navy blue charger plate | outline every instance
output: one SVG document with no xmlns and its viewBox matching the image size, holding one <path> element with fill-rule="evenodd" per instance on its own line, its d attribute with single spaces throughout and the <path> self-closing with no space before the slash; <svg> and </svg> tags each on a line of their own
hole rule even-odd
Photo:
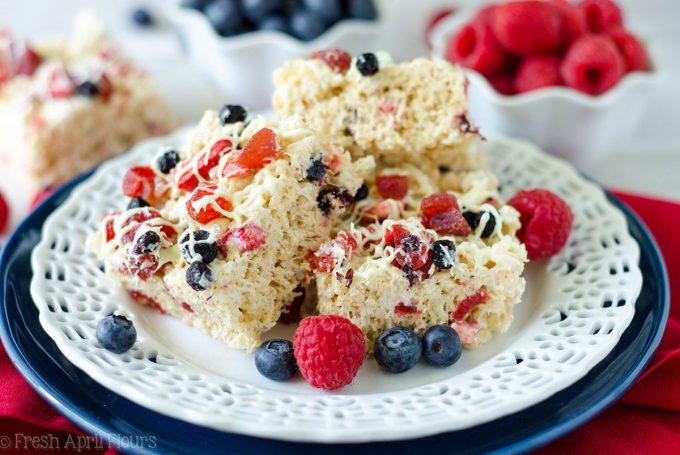
<svg viewBox="0 0 680 455">
<path fill-rule="evenodd" d="M 644 369 L 660 341 L 669 311 L 669 289 L 665 267 L 657 246 L 649 231 L 629 209 L 610 194 L 609 199 L 626 214 L 631 232 L 641 246 L 641 268 L 644 279 L 634 318 L 614 350 L 581 380 L 540 403 L 517 413 L 468 429 L 407 441 L 328 445 L 284 442 L 225 433 L 190 424 L 146 409 L 120 396 L 100 385 L 66 359 L 40 325 L 37 311 L 29 292 L 31 276 L 30 254 L 40 238 L 43 224 L 47 216 L 65 200 L 75 186 L 90 175 L 77 179 L 59 190 L 47 200 L 18 227 L 5 246 L 0 259 L 0 296 L 2 307 L 0 322 L 0 337 L 12 361 L 35 390 L 60 412 L 85 431 L 105 441 L 120 442 L 121 450 L 139 453 L 202 453 L 262 454 L 267 453 L 303 455 L 322 452 L 326 455 L 389 453 L 393 455 L 436 453 L 440 455 L 452 453 L 524 452 L 542 446 L 583 424 L 612 404 L 629 388 Z M 145 436 L 148 442 L 139 446 L 136 442 Z"/>
</svg>

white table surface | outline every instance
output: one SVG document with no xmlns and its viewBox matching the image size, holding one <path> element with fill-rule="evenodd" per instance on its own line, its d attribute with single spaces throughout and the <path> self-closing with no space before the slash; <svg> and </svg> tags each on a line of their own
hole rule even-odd
<svg viewBox="0 0 680 455">
<path fill-rule="evenodd" d="M 663 77 L 659 88 L 649 103 L 650 108 L 636 131 L 623 134 L 608 157 L 584 170 L 588 174 L 606 186 L 680 201 L 680 20 L 680 3 L 676 0 L 619 0 L 626 13 L 626 21 L 630 28 L 654 44 L 657 64 Z M 204 109 L 217 107 L 226 102 L 201 72 L 189 63 L 170 24 L 163 21 L 153 29 L 140 29 L 131 24 L 130 13 L 135 7 L 144 6 L 155 12 L 158 19 L 162 18 L 161 12 L 172 0 L 0 0 L 0 29 L 9 28 L 18 35 L 36 39 L 63 33 L 68 30 L 75 14 L 83 8 L 94 9 L 108 25 L 110 32 L 130 56 L 154 76 L 161 91 L 179 118 L 185 122 L 196 122 Z M 428 12 L 457 2 L 440 0 L 383 0 L 388 6 L 385 16 L 389 24 L 383 47 L 400 60 L 428 53 L 421 36 Z M 13 225 L 25 213 L 30 194 L 21 190 L 23 183 L 20 177 L 5 175 L 0 168 L 0 188 L 13 204 Z"/>
</svg>

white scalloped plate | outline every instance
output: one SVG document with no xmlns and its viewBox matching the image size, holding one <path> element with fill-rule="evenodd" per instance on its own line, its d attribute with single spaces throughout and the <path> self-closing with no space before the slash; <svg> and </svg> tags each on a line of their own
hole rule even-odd
<svg viewBox="0 0 680 455">
<path fill-rule="evenodd" d="M 129 153 L 105 164 L 89 179 L 77 187 L 67 201 L 45 223 L 42 240 L 33 252 L 31 293 L 40 313 L 40 322 L 64 355 L 92 378 L 117 393 L 155 411 L 196 424 L 230 432 L 294 441 L 347 442 L 407 439 L 470 427 L 529 407 L 576 382 L 611 351 L 632 319 L 643 280 L 638 265 L 640 248 L 629 234 L 624 216 L 606 200 L 601 189 L 580 177 L 570 165 L 544 154 L 528 143 L 512 140 L 495 140 L 485 143 L 490 163 L 500 178 L 505 198 L 522 188 L 547 187 L 567 199 L 575 214 L 575 225 L 567 247 L 552 260 L 530 264 L 525 273 L 529 286 L 522 302 L 517 307 L 511 329 L 476 351 L 465 351 L 458 364 L 443 370 L 423 364 L 399 376 L 381 372 L 373 360 L 366 361 L 352 385 L 333 393 L 313 389 L 300 378 L 283 384 L 270 381 L 257 374 L 252 355 L 231 349 L 179 321 L 133 302 L 122 289 L 105 277 L 100 263 L 85 248 L 85 237 L 96 228 L 101 215 L 124 206 L 120 183 L 123 172 L 131 165 L 150 161 L 159 146 L 181 144 L 186 129 L 167 137 L 144 142 Z M 138 342 L 130 352 L 117 356 L 98 346 L 94 330 L 99 319 L 114 311 L 130 316 L 138 330 Z M 292 337 L 292 328 L 276 327 L 271 335 Z"/>
</svg>

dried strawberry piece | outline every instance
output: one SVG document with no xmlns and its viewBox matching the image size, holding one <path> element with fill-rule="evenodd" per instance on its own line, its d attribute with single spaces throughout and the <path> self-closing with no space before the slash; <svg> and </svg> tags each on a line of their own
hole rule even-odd
<svg viewBox="0 0 680 455">
<path fill-rule="evenodd" d="M 459 302 L 454 311 L 451 315 L 451 319 L 458 322 L 463 321 L 468 314 L 472 309 L 474 307 L 478 305 L 485 304 L 489 299 L 489 295 L 483 288 L 475 293 L 465 298 Z"/>
<path fill-rule="evenodd" d="M 166 314 L 166 312 L 156 300 L 147 295 L 135 290 L 130 290 L 129 295 L 136 301 L 140 303 L 146 304 L 157 310 L 162 314 Z"/>
<path fill-rule="evenodd" d="M 395 307 L 394 311 L 397 316 L 416 315 L 422 314 L 421 312 L 415 305 L 411 304 L 406 304 L 400 301 Z"/>
<path fill-rule="evenodd" d="M 443 212 L 453 210 L 460 210 L 456 197 L 449 193 L 435 193 L 421 200 L 420 212 L 426 216 L 430 216 L 435 213 Z"/>
<path fill-rule="evenodd" d="M 226 138 L 215 142 L 209 151 L 201 154 L 197 159 L 197 168 L 199 175 L 205 179 L 210 178 L 210 171 L 217 166 L 222 156 L 232 150 L 232 142 Z"/>
<path fill-rule="evenodd" d="M 36 70 L 42 62 L 42 58 L 34 49 L 27 45 L 23 54 L 17 59 L 16 66 L 15 70 L 16 74 L 25 75 L 29 76 L 33 75 Z"/>
<path fill-rule="evenodd" d="M 158 256 L 152 253 L 146 253 L 148 254 L 136 255 L 131 255 L 127 257 L 126 266 L 130 274 L 133 274 L 143 280 L 149 279 L 155 272 L 158 268 L 159 262 Z"/>
<path fill-rule="evenodd" d="M 390 175 L 392 176 L 378 176 L 376 179 L 376 186 L 379 193 L 383 198 L 400 200 L 404 198 L 408 192 L 408 177 L 406 176 Z"/>
<path fill-rule="evenodd" d="M 344 259 L 350 259 L 352 255 L 358 248 L 358 243 L 356 238 L 353 234 L 342 231 L 334 239 L 321 245 L 319 249 L 314 254 L 312 258 L 312 269 L 319 273 L 329 273 L 335 266 L 337 261 L 336 252 L 338 249 L 344 252 Z"/>
<path fill-rule="evenodd" d="M 197 188 L 192 194 L 186 204 L 186 208 L 188 213 L 191 218 L 202 224 L 206 224 L 216 219 L 225 217 L 225 215 L 215 208 L 215 203 L 222 210 L 229 211 L 233 208 L 231 202 L 221 197 L 214 197 L 217 189 L 217 185 L 206 185 Z M 203 206 L 200 204 L 196 207 L 196 203 L 206 197 L 213 199 Z"/>
<path fill-rule="evenodd" d="M 385 244 L 390 246 L 395 247 L 407 236 L 411 234 L 406 228 L 399 224 L 395 224 L 386 229 L 384 240 L 385 238 Z"/>
<path fill-rule="evenodd" d="M 9 219 L 10 212 L 9 207 L 5 199 L 0 192 L 0 232 L 2 232 L 6 226 Z"/>
<path fill-rule="evenodd" d="M 454 211 L 436 213 L 429 217 L 423 219 L 422 221 L 425 226 L 435 231 L 439 234 L 461 236 L 468 236 L 471 232 L 471 228 L 463 216 L 460 211 Z"/>
<path fill-rule="evenodd" d="M 148 223 L 146 222 L 156 219 L 163 219 L 160 213 L 155 209 L 146 207 L 142 210 L 129 216 L 124 223 L 123 228 L 127 228 L 129 226 L 133 226 L 130 228 L 125 230 L 125 232 L 121 238 L 123 244 L 132 242 L 138 229 L 144 224 L 155 225 L 161 224 L 160 230 L 170 239 L 177 233 L 172 226 L 166 224 L 158 223 L 159 224 Z"/>
<path fill-rule="evenodd" d="M 311 59 L 321 60 L 333 70 L 341 74 L 345 74 L 349 69 L 351 65 L 352 59 L 351 55 L 347 52 L 341 49 L 329 49 L 327 50 L 323 50 L 312 52 L 310 56 Z"/>
<path fill-rule="evenodd" d="M 62 67 L 54 67 L 48 77 L 48 92 L 52 98 L 60 98 L 72 96 L 75 92 L 75 84 L 70 74 Z"/>
<path fill-rule="evenodd" d="M 229 242 L 235 244 L 239 251 L 243 252 L 255 250 L 263 246 L 266 242 L 266 231 L 258 225 L 251 223 L 249 223 L 229 231 L 220 238 L 217 243 L 225 255 L 227 254 L 226 247 Z"/>
<path fill-rule="evenodd" d="M 389 218 L 392 210 L 393 205 L 388 201 L 382 201 L 372 206 L 361 210 L 362 221 L 370 222 L 381 221 Z"/>
<path fill-rule="evenodd" d="M 113 92 L 113 85 L 110 79 L 105 75 L 107 74 L 102 74 L 97 85 L 98 93 L 101 98 L 105 102 L 109 100 Z"/>
<path fill-rule="evenodd" d="M 193 169 L 189 168 L 186 172 L 182 173 L 178 178 L 177 182 L 177 186 L 181 191 L 189 192 L 195 190 L 199 183 L 198 177 L 193 173 Z"/>
<path fill-rule="evenodd" d="M 268 128 L 263 128 L 255 133 L 244 147 L 242 151 L 232 163 L 243 169 L 253 170 L 260 169 L 273 161 L 276 157 L 280 149 L 277 136 L 275 132 Z"/>
<path fill-rule="evenodd" d="M 134 166 L 127 171 L 124 176 L 122 185 L 124 195 L 132 198 L 137 197 L 148 201 L 153 199 L 155 186 L 155 179 L 156 175 L 152 168 L 145 166 Z"/>
</svg>

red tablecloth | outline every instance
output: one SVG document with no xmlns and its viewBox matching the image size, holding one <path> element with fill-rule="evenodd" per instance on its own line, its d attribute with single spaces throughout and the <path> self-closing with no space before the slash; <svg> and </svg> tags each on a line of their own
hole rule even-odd
<svg viewBox="0 0 680 455">
<path fill-rule="evenodd" d="M 680 299 L 672 305 L 669 321 L 663 340 L 649 367 L 629 392 L 614 406 L 592 421 L 540 451 L 546 453 L 589 453 L 608 454 L 647 453 L 662 454 L 680 453 Z M 12 366 L 4 350 L 0 348 L 0 454 L 8 441 L 17 452 L 27 453 L 46 446 L 54 448 L 70 448 L 75 450 L 78 446 L 101 451 L 102 442 L 85 437 L 74 425 L 55 411 L 36 394 Z M 669 272 L 672 292 L 680 296 L 680 204 L 626 194 L 619 194 L 622 200 L 637 212 L 652 230 L 663 252 Z"/>
</svg>

